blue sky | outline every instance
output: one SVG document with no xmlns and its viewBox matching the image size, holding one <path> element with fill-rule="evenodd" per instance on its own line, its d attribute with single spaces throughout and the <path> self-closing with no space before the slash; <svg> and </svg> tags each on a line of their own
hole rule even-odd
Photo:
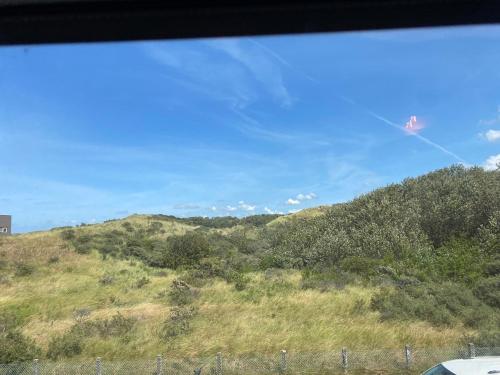
<svg viewBox="0 0 500 375">
<path fill-rule="evenodd" d="M 500 156 L 500 26 L 471 27 L 294 36 L 23 47 L 0 47 L 0 213 L 12 214 L 16 233 L 58 226 L 97 222 L 136 213 L 159 213 L 187 216 L 241 215 L 290 211 L 348 200 L 380 186 L 456 163 L 493 168 Z M 403 126 L 413 114 L 424 127 L 418 134 L 405 131 Z"/>
</svg>

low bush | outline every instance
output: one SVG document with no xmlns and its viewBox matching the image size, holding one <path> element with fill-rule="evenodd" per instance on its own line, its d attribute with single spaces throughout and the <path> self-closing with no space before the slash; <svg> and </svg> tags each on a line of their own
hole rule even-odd
<svg viewBox="0 0 500 375">
<path fill-rule="evenodd" d="M 24 277 L 24 276 L 28 276 L 34 273 L 35 269 L 36 268 L 32 265 L 25 263 L 23 263 L 19 262 L 21 263 L 16 263 L 15 268 L 15 276 Z"/>
<path fill-rule="evenodd" d="M 135 282 L 134 287 L 139 289 L 143 287 L 151 282 L 150 279 L 144 276 L 140 278 Z"/>
<path fill-rule="evenodd" d="M 82 234 L 82 235 L 75 237 L 72 241 L 72 243 L 74 247 L 76 252 L 80 254 L 88 254 L 91 252 L 92 248 L 92 242 L 93 238 L 91 235 L 87 234 Z"/>
<path fill-rule="evenodd" d="M 38 348 L 32 340 L 24 336 L 23 334 L 16 330 L 9 331 L 0 333 L 0 363 L 4 364 L 16 362 L 21 362 L 31 360 L 40 356 L 41 352 L 40 348 Z"/>
<path fill-rule="evenodd" d="M 109 285 L 113 283 L 114 282 L 114 278 L 112 275 L 106 274 L 104 275 L 102 275 L 99 279 L 99 283 L 102 285 Z"/>
<path fill-rule="evenodd" d="M 76 233 L 74 229 L 66 229 L 62 231 L 61 230 L 60 236 L 63 240 L 67 241 L 71 241 L 75 239 L 76 237 Z"/>
<path fill-rule="evenodd" d="M 65 334 L 61 336 L 54 337 L 49 343 L 47 353 L 47 358 L 54 360 L 61 358 L 69 358 L 81 354 L 83 350 L 83 337 L 70 331 L 70 332 Z"/>
<path fill-rule="evenodd" d="M 105 339 L 111 337 L 115 337 L 126 338 L 136 323 L 136 318 L 125 317 L 120 314 L 117 314 L 110 319 L 101 319 L 90 321 L 83 321 L 76 324 L 67 332 L 60 336 L 54 338 L 50 341 L 47 353 L 47 357 L 51 359 L 57 359 L 63 357 L 72 357 L 82 353 L 84 346 L 84 340 L 91 337 L 99 337 Z"/>
<path fill-rule="evenodd" d="M 48 264 L 51 264 L 58 263 L 60 259 L 59 258 L 58 256 L 51 256 L 48 260 Z"/>
<path fill-rule="evenodd" d="M 191 332 L 191 322 L 192 318 L 196 315 L 196 309 L 191 306 L 177 306 L 172 309 L 170 316 L 163 324 L 160 330 L 160 337 L 164 340 L 168 340 L 175 337 L 186 334 Z"/>
<path fill-rule="evenodd" d="M 249 277 L 244 274 L 244 273 L 232 270 L 229 270 L 225 275 L 224 279 L 225 278 L 227 282 L 234 284 L 234 286 L 237 291 L 241 291 L 245 289 L 250 281 Z"/>
<path fill-rule="evenodd" d="M 170 302 L 174 305 L 181 306 L 191 304 L 199 295 L 199 290 L 192 287 L 185 282 L 181 280 L 173 280 L 170 290 L 168 294 Z"/>
</svg>

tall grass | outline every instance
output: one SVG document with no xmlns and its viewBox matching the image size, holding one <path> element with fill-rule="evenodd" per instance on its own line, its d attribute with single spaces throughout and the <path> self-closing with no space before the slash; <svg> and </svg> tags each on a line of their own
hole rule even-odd
<svg viewBox="0 0 500 375">
<path fill-rule="evenodd" d="M 241 291 L 222 280 L 216 280 L 201 286 L 199 296 L 193 303 L 198 312 L 193 318 L 190 332 L 165 341 L 157 334 L 171 310 L 168 289 L 175 278 L 182 278 L 182 273 L 167 270 L 163 273 L 134 261 L 111 259 L 103 260 L 99 254 L 78 255 L 61 240 L 57 231 L 11 237 L 0 244 L 0 253 L 10 266 L 0 271 L 12 280 L 8 285 L 2 285 L 0 296 L 0 312 L 9 311 L 17 314 L 21 331 L 33 339 L 45 351 L 51 339 L 68 331 L 77 321 L 75 311 L 88 308 L 89 314 L 85 319 L 107 319 L 119 313 L 126 317 L 136 318 L 137 323 L 126 339 L 119 337 L 88 337 L 79 358 L 92 358 L 98 356 L 108 359 L 138 358 L 162 353 L 171 357 L 197 357 L 210 356 L 219 351 L 236 355 L 258 353 L 272 355 L 284 348 L 291 351 L 336 351 L 344 345 L 352 349 L 390 348 L 400 349 L 406 342 L 419 347 L 454 345 L 469 331 L 459 326 L 439 329 L 422 322 L 380 322 L 379 314 L 368 309 L 370 298 L 377 292 L 376 288 L 353 286 L 340 290 L 334 289 L 322 292 L 318 290 L 301 288 L 301 273 L 294 271 L 280 271 L 279 275 L 270 277 L 262 272 L 250 273 L 248 282 Z M 34 266 L 34 273 L 23 277 L 15 276 L 12 268 L 15 261 L 28 262 Z M 143 277 L 151 281 L 140 288 L 135 285 Z M 88 226 L 81 230 L 99 231 L 103 226 Z M 98 282 L 105 274 L 112 281 L 105 284 Z M 177 226 L 174 232 L 179 233 L 186 230 L 186 226 Z M 121 225 L 119 221 L 103 224 L 117 226 Z M 59 258 L 59 262 L 48 262 L 54 256 Z"/>
</svg>

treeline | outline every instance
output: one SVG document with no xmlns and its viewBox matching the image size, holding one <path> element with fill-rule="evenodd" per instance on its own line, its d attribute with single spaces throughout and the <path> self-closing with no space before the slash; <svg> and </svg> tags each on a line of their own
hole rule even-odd
<svg viewBox="0 0 500 375">
<path fill-rule="evenodd" d="M 282 215 L 274 214 L 269 214 L 253 215 L 240 218 L 231 216 L 215 217 L 196 217 L 180 218 L 170 215 L 165 215 L 159 214 L 157 215 L 152 215 L 152 220 L 167 220 L 181 222 L 190 225 L 200 226 L 208 228 L 216 228 L 218 229 L 229 228 L 240 225 L 262 226 Z"/>
</svg>

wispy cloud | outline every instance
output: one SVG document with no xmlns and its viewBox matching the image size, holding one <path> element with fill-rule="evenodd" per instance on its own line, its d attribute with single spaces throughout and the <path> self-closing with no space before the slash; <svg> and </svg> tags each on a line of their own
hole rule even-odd
<svg viewBox="0 0 500 375">
<path fill-rule="evenodd" d="M 300 204 L 300 200 L 291 198 L 289 198 L 286 202 L 287 205 L 298 205 Z"/>
<path fill-rule="evenodd" d="M 267 46 L 253 38 L 250 38 L 249 41 L 260 48 L 271 56 L 279 62 L 284 66 L 288 68 L 292 71 L 304 77 L 310 81 L 316 83 L 320 82 L 303 71 L 298 69 L 287 60 L 280 55 L 279 53 Z"/>
<path fill-rule="evenodd" d="M 304 148 L 329 146 L 334 142 L 327 137 L 318 135 L 319 134 L 304 132 L 286 132 L 274 130 L 269 130 L 270 126 L 263 123 L 237 109 L 233 109 L 233 111 L 242 121 L 238 123 L 237 128 L 246 136 L 271 142 L 285 144 L 297 148 Z"/>
<path fill-rule="evenodd" d="M 500 165 L 500 154 L 496 154 L 491 156 L 484 162 L 483 167 L 485 170 L 490 171 L 496 170 Z"/>
<path fill-rule="evenodd" d="M 172 207 L 175 209 L 180 210 L 194 210 L 202 208 L 199 205 L 190 203 L 185 203 L 187 204 L 176 204 Z"/>
<path fill-rule="evenodd" d="M 280 66 L 270 54 L 269 52 L 245 39 L 229 39 L 221 38 L 198 43 L 195 48 L 170 42 L 165 43 L 155 42 L 148 42 L 143 45 L 147 56 L 167 68 L 164 77 L 190 90 L 214 100 L 225 102 L 232 108 L 243 108 L 265 96 L 269 95 L 283 107 L 288 108 L 295 102 L 287 87 Z"/>
<path fill-rule="evenodd" d="M 226 38 L 213 40 L 206 42 L 212 47 L 223 52 L 246 67 L 252 74 L 256 80 L 260 82 L 271 95 L 284 107 L 289 107 L 293 104 L 294 100 L 290 94 L 284 82 L 284 79 L 280 67 L 276 64 L 268 57 L 269 53 L 263 52 L 262 48 L 234 38 L 227 39 Z"/>
<path fill-rule="evenodd" d="M 211 49 L 201 44 L 196 49 L 171 43 L 149 42 L 143 45 L 147 56 L 167 68 L 164 77 L 183 86 L 187 89 L 195 92 L 213 100 L 224 102 L 231 107 L 242 108 L 255 101 L 259 95 L 255 89 L 251 77 L 242 65 L 228 59 L 223 60 L 210 58 Z"/>
<path fill-rule="evenodd" d="M 499 104 L 497 108 L 497 112 L 496 116 L 488 119 L 482 119 L 479 121 L 479 125 L 491 126 L 493 125 L 500 124 L 500 106 Z"/>
</svg>

